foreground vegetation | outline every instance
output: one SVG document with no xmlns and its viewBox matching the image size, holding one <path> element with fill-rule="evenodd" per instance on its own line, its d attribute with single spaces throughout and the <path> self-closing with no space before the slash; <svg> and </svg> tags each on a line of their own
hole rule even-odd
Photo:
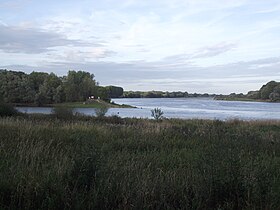
<svg viewBox="0 0 280 210">
<path fill-rule="evenodd" d="M 81 116 L 73 116 L 69 118 L 65 118 L 54 115 L 23 115 L 11 117 L 0 118 L 0 209 L 181 209 L 278 209 L 280 198 L 280 122 L 243 122 L 234 120 L 228 122 L 204 120 L 169 120 L 123 119 L 116 117 L 101 118 Z"/>
</svg>

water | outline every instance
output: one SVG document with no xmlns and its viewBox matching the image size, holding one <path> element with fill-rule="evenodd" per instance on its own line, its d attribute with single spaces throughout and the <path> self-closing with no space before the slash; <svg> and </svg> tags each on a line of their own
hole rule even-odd
<svg viewBox="0 0 280 210">
<path fill-rule="evenodd" d="M 161 108 L 164 113 L 164 117 L 170 118 L 197 119 L 214 119 L 225 120 L 232 119 L 253 120 L 257 119 L 266 120 L 280 120 L 280 103 L 250 102 L 228 101 L 219 101 L 208 98 L 141 98 L 139 99 L 113 99 L 114 103 L 131 105 L 137 107 L 137 109 L 127 108 L 111 108 L 106 115 L 108 116 L 113 115 L 117 115 L 121 117 L 151 118 L 151 110 L 157 107 Z M 29 113 L 39 113 L 48 114 L 52 112 L 52 108 L 48 107 L 18 107 L 17 109 L 22 112 Z M 78 108 L 74 111 L 88 115 L 95 115 L 95 112 L 93 108 Z"/>
</svg>

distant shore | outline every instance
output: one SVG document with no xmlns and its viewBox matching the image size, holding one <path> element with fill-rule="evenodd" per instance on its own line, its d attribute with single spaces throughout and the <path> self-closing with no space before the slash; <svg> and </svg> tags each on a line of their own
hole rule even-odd
<svg viewBox="0 0 280 210">
<path fill-rule="evenodd" d="M 240 98 L 224 97 L 215 97 L 214 100 L 218 100 L 229 101 L 240 101 L 255 102 L 264 102 L 275 103 L 279 103 L 280 101 L 272 101 L 268 100 L 256 99 L 244 98 Z"/>
</svg>

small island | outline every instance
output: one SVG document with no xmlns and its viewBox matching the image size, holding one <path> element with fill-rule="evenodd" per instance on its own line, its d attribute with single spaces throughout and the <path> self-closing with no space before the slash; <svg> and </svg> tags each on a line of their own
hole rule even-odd
<svg viewBox="0 0 280 210">
<path fill-rule="evenodd" d="M 232 93 L 228 95 L 218 95 L 213 99 L 218 100 L 238 101 L 247 101 L 266 102 L 280 102 L 280 82 L 271 81 L 266 84 L 262 86 L 259 90 L 254 91 L 250 91 L 246 94 L 241 93 L 237 94 L 236 93 Z"/>
</svg>

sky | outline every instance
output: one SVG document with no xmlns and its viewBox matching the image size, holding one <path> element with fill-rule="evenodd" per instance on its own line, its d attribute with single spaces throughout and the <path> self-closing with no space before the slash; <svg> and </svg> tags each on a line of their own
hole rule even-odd
<svg viewBox="0 0 280 210">
<path fill-rule="evenodd" d="M 186 91 L 192 93 L 246 93 L 251 90 L 257 90 L 264 84 L 271 80 L 280 81 L 280 0 L 78 0 L 0 0 L 0 68 L 5 69 L 23 71 L 27 73 L 34 71 L 53 72 L 59 76 L 66 75 L 69 70 L 81 70 L 93 73 L 96 79 L 102 86 L 111 85 L 121 86 L 126 90 L 139 90 Z"/>
</svg>

